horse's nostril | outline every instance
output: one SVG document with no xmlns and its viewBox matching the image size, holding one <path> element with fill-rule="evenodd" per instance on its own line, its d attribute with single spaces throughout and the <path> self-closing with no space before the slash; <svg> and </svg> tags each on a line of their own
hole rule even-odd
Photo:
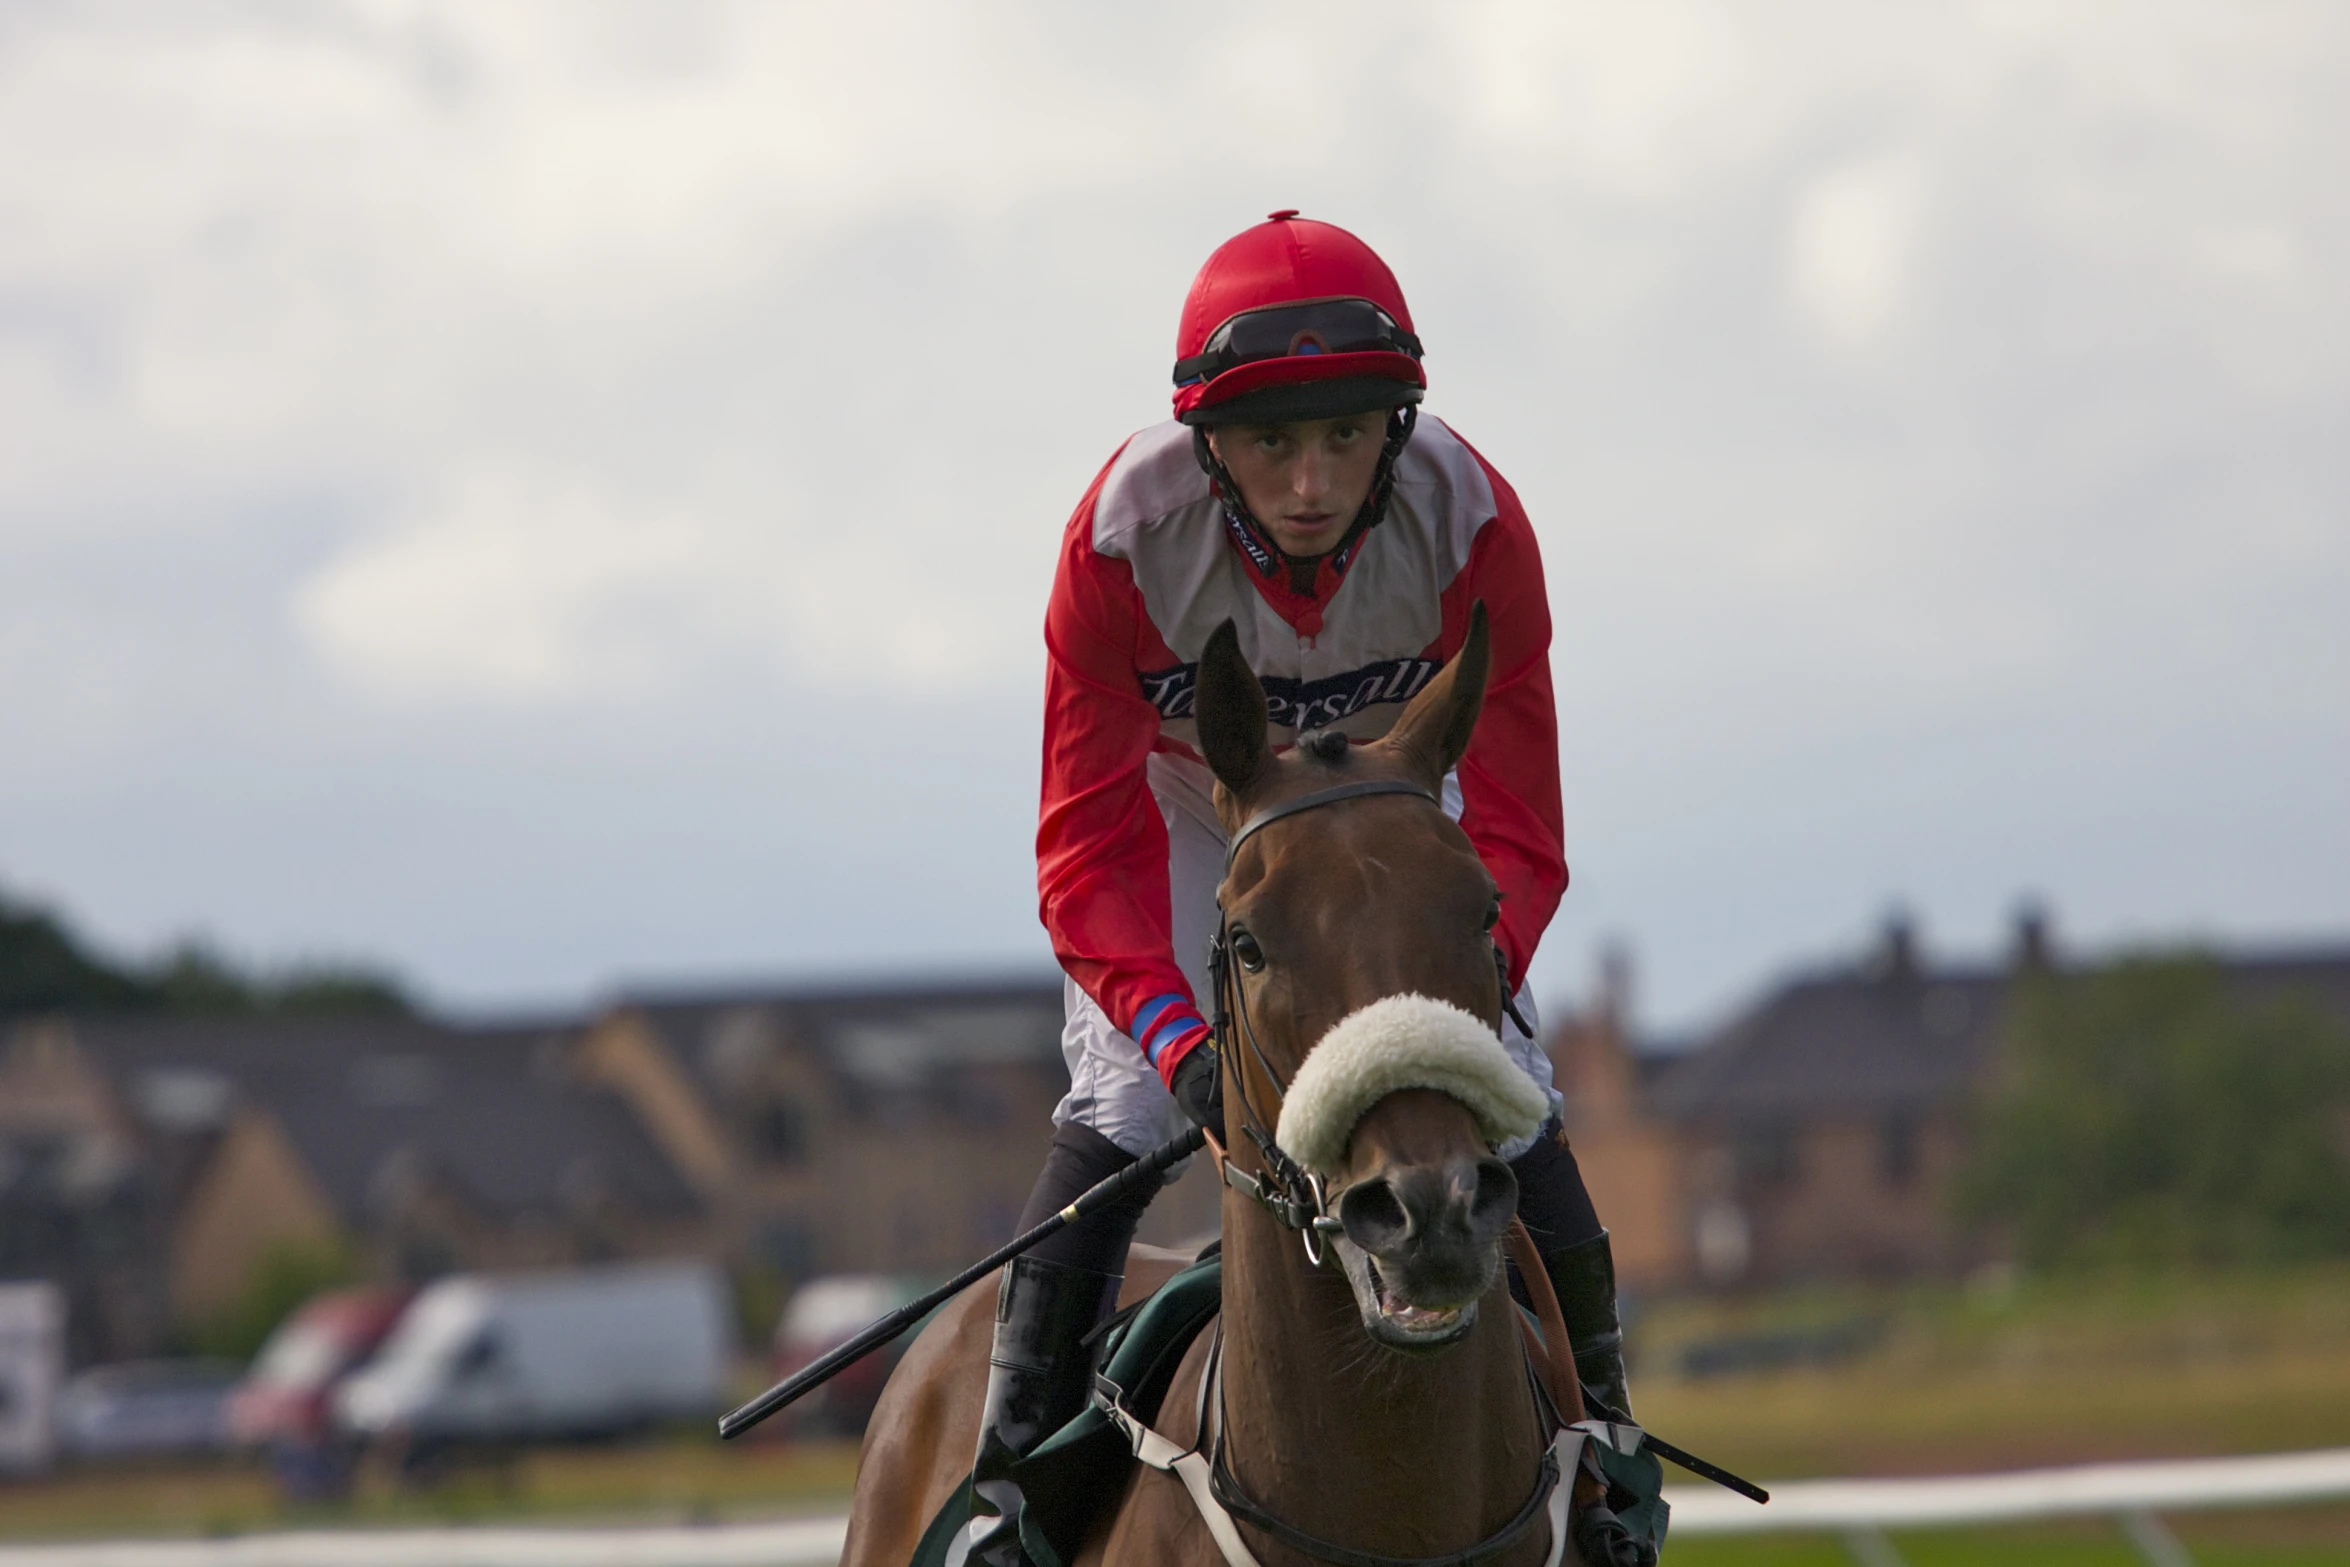
<svg viewBox="0 0 2350 1567">
<path fill-rule="evenodd" d="M 1376 1255 L 1390 1252 L 1408 1238 L 1412 1229 L 1411 1216 L 1387 1179 L 1381 1178 L 1356 1183 L 1345 1192 L 1339 1203 L 1339 1218 L 1349 1240 L 1366 1252 Z"/>
<path fill-rule="evenodd" d="M 1515 1176 L 1508 1164 L 1497 1157 L 1488 1156 L 1479 1160 L 1476 1166 L 1474 1195 L 1470 1203 L 1472 1223 L 1482 1230 L 1489 1225 L 1495 1230 L 1505 1226 L 1515 1211 L 1518 1192 Z"/>
</svg>

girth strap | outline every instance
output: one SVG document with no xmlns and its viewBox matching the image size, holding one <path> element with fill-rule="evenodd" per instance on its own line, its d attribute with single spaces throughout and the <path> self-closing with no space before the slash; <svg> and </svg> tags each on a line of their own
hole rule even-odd
<svg viewBox="0 0 2350 1567">
<path fill-rule="evenodd" d="M 1196 1449 L 1186 1450 L 1128 1415 L 1118 1421 L 1126 1428 L 1138 1459 L 1150 1466 L 1174 1474 L 1187 1490 L 1229 1567 L 1262 1567 L 1239 1534 L 1232 1515 L 1219 1504 L 1213 1493 L 1213 1478 L 1207 1457 Z M 1123 1415 L 1122 1409 L 1113 1406 L 1113 1418 Z"/>
</svg>

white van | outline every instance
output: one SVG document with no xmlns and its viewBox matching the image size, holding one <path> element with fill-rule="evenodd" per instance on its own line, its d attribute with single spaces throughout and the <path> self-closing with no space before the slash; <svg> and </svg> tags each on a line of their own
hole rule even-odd
<svg viewBox="0 0 2350 1567">
<path fill-rule="evenodd" d="M 614 1435 L 669 1419 L 711 1414 L 722 1404 L 730 1340 L 725 1288 L 718 1270 L 702 1264 L 651 1264 L 529 1274 L 455 1276 L 430 1285 L 416 1297 L 373 1362 L 344 1382 L 334 1393 L 337 1425 L 364 1440 L 394 1435 L 410 1443 L 504 1442 Z"/>
</svg>

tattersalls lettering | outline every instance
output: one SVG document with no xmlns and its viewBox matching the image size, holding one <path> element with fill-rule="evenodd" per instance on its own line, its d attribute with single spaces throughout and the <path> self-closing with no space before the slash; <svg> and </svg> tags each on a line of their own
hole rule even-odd
<svg viewBox="0 0 2350 1567">
<path fill-rule="evenodd" d="M 1374 705 L 1401 704 L 1416 696 L 1442 665 L 1437 660 L 1409 657 L 1377 662 L 1352 671 L 1308 681 L 1272 676 L 1262 678 L 1272 723 L 1280 727 L 1297 730 L 1335 725 Z M 1143 694 L 1166 720 L 1180 720 L 1192 716 L 1198 665 L 1186 664 L 1138 675 Z"/>
</svg>

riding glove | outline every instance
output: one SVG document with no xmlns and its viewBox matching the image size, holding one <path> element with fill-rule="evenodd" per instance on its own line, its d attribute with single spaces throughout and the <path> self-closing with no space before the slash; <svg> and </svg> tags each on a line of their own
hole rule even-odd
<svg viewBox="0 0 2350 1567">
<path fill-rule="evenodd" d="M 1225 1133 L 1219 1056 L 1212 1043 L 1203 1042 L 1189 1051 L 1176 1066 L 1170 1088 L 1179 1105 L 1194 1122 L 1219 1138 Z"/>
</svg>

